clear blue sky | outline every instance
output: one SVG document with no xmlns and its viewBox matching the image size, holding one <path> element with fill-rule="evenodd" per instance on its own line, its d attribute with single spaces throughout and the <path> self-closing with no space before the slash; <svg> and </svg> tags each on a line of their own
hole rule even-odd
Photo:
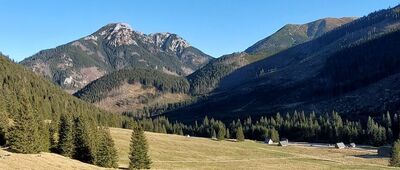
<svg viewBox="0 0 400 170">
<path fill-rule="evenodd" d="M 26 0 L 0 0 L 0 51 L 18 61 L 30 56 L 43 49 L 52 48 L 90 34 L 104 25 L 113 22 L 125 22 L 130 24 L 134 29 L 145 33 L 164 32 L 171 32 L 176 33 L 188 41 L 194 46 L 215 57 L 225 54 L 243 50 L 259 40 L 271 34 L 287 23 L 306 23 L 320 18 L 329 17 L 362 16 L 374 11 L 397 5 L 400 0 L 273 0 L 147 0 Z"/>
</svg>

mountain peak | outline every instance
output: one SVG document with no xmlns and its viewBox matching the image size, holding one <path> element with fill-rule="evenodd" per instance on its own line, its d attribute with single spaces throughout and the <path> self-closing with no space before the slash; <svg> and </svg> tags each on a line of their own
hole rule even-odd
<svg viewBox="0 0 400 170">
<path fill-rule="evenodd" d="M 127 23 L 120 22 L 116 23 L 112 23 L 107 25 L 114 27 L 115 32 L 116 31 L 119 31 L 121 29 L 126 29 L 133 30 L 132 27 Z"/>
<path fill-rule="evenodd" d="M 97 40 L 98 36 L 102 36 L 104 39 L 108 40 L 108 45 L 115 46 L 113 47 L 124 45 L 133 45 L 131 44 L 137 45 L 137 43 L 134 39 L 133 34 L 134 36 L 134 31 L 130 25 L 126 23 L 112 23 L 105 26 L 95 33 L 87 37 L 85 37 L 85 40 Z"/>
</svg>

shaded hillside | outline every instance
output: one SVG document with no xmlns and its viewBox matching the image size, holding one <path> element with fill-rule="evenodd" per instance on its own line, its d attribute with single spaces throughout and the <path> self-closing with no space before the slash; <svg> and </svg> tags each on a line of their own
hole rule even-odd
<svg viewBox="0 0 400 170">
<path fill-rule="evenodd" d="M 247 82 L 260 80 L 264 84 L 269 84 L 275 86 L 289 85 L 307 78 L 314 76 L 324 63 L 329 56 L 341 49 L 353 44 L 366 41 L 381 35 L 398 29 L 400 25 L 399 18 L 398 7 L 390 9 L 383 10 L 369 14 L 368 16 L 361 18 L 327 33 L 311 41 L 298 45 L 274 55 L 246 66 L 239 69 L 222 80 L 219 88 L 223 89 L 227 89 L 241 85 Z M 260 78 L 259 75 L 262 71 L 266 78 Z"/>
<path fill-rule="evenodd" d="M 35 72 L 48 78 L 69 92 L 74 92 L 80 89 L 92 81 L 108 73 L 118 70 L 128 68 L 142 68 L 158 70 L 171 74 L 184 76 L 189 74 L 206 64 L 213 58 L 192 46 L 178 35 L 170 33 L 157 33 L 148 35 L 133 30 L 129 25 L 122 23 L 115 23 L 109 24 L 101 28 L 93 34 L 53 49 L 44 50 L 22 61 L 21 63 Z"/>
<path fill-rule="evenodd" d="M 35 115 L 42 120 L 58 120 L 60 115 L 64 113 L 69 114 L 84 115 L 95 119 L 103 124 L 120 127 L 121 120 L 120 116 L 108 113 L 90 104 L 80 100 L 66 93 L 47 80 L 38 76 L 21 66 L 10 61 L 3 56 L 0 56 L 0 96 L 2 96 L 0 100 L 0 112 L 4 111 L 11 119 L 16 111 L 21 109 L 22 105 L 23 104 L 30 106 Z M 28 103 L 22 103 L 22 100 L 27 100 Z"/>
<path fill-rule="evenodd" d="M 342 25 L 352 21 L 356 18 L 325 18 L 302 25 L 288 24 L 270 36 L 256 43 L 252 46 L 245 50 L 245 52 L 226 55 L 212 61 L 202 68 L 187 77 L 191 83 L 191 92 L 194 94 L 205 94 L 214 90 L 218 87 L 220 80 L 234 71 L 244 66 L 270 56 L 293 46 L 306 42 L 322 35 L 327 32 L 332 30 Z"/>
<path fill-rule="evenodd" d="M 219 85 L 220 79 L 231 73 L 235 70 L 243 66 L 248 64 L 248 61 L 243 57 L 247 54 L 243 53 L 233 53 L 235 54 L 226 55 L 212 61 L 208 64 L 187 77 L 190 83 L 190 92 L 195 95 L 204 94 L 211 92 Z"/>
<path fill-rule="evenodd" d="M 99 107 L 114 112 L 132 112 L 149 107 L 163 106 L 168 104 L 181 102 L 190 99 L 190 96 L 187 94 L 189 90 L 189 83 L 185 78 L 167 74 L 160 71 L 145 69 L 130 69 L 128 70 L 122 70 L 114 72 L 99 79 L 94 81 L 76 93 L 74 95 L 88 102 L 94 103 Z"/>
<path fill-rule="evenodd" d="M 167 114 L 170 118 L 181 120 L 187 119 L 192 120 L 205 115 L 220 119 L 234 119 L 251 115 L 260 116 L 277 112 L 283 112 L 296 110 L 315 111 L 319 113 L 338 111 L 350 117 L 359 114 L 368 115 L 374 113 L 380 113 L 388 111 L 396 113 L 399 109 L 398 104 L 400 95 L 398 89 L 400 85 L 398 81 L 399 71 L 396 67 L 400 52 L 397 47 L 400 39 L 398 31 L 399 25 L 399 6 L 391 9 L 375 12 L 367 16 L 327 33 L 316 39 L 296 46 L 260 61 L 242 67 L 223 79 L 219 87 L 222 91 L 198 103 Z M 184 113 L 193 113 L 189 115 Z"/>
</svg>

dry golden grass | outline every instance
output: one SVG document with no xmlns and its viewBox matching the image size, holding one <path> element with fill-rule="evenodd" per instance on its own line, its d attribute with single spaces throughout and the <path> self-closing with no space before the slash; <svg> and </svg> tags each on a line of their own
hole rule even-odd
<svg viewBox="0 0 400 170">
<path fill-rule="evenodd" d="M 146 132 L 146 135 L 149 142 L 150 150 L 150 156 L 153 162 L 152 168 L 159 169 L 394 169 L 387 166 L 388 162 L 388 158 L 378 158 L 374 156 L 377 152 L 364 150 L 345 149 L 341 150 L 325 148 L 317 148 L 294 146 L 282 147 L 267 145 L 258 142 L 250 141 L 241 142 L 241 143 L 226 141 L 214 141 L 209 139 L 192 137 L 188 138 L 183 136 L 161 134 Z M 128 162 L 129 142 L 131 131 L 122 129 L 111 129 L 111 133 L 116 143 L 119 153 L 121 167 L 128 167 Z"/>
<path fill-rule="evenodd" d="M 157 105 L 162 105 L 181 102 L 190 99 L 189 95 L 181 93 L 160 93 L 157 89 L 153 87 L 149 87 L 145 88 L 141 84 L 135 83 L 137 84 L 128 84 L 126 81 L 124 84 L 108 93 L 106 98 L 105 98 L 100 101 L 95 103 L 96 106 L 105 110 L 112 112 L 116 112 L 121 113 L 139 109 L 143 109 L 145 107 L 151 107 Z M 147 98 L 150 96 L 156 96 L 147 102 L 142 103 L 139 99 L 142 98 Z M 127 103 L 118 105 L 117 103 Z"/>
<path fill-rule="evenodd" d="M 244 142 L 216 141 L 205 138 L 187 137 L 182 136 L 161 134 L 146 132 L 146 136 L 148 140 L 150 149 L 150 156 L 153 162 L 152 169 L 290 169 L 294 170 L 301 169 L 369 169 L 373 170 L 380 169 L 397 169 L 392 167 L 387 167 L 388 159 L 375 157 L 376 151 L 365 150 L 345 149 L 340 150 L 328 148 L 319 148 L 295 146 L 281 147 L 265 144 L 248 140 Z M 101 169 L 101 168 L 64 157 L 56 154 L 47 153 L 23 155 L 23 154 L 10 153 L 0 149 L 0 170 L 17 169 L 32 169 L 37 170 L 46 169 L 51 170 L 56 169 Z M 117 147 L 119 154 L 119 163 L 121 168 L 126 168 L 129 162 L 128 157 L 131 130 L 112 128 L 111 132 Z"/>
<path fill-rule="evenodd" d="M 3 170 L 68 170 L 72 169 L 81 170 L 85 170 L 104 169 L 99 167 L 68 158 L 62 156 L 57 154 L 48 153 L 34 154 L 21 154 L 11 153 L 4 150 L 0 148 L 0 169 Z"/>
</svg>

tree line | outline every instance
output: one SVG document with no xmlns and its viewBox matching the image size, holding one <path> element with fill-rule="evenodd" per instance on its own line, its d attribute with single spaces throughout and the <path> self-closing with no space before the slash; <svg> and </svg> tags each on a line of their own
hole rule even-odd
<svg viewBox="0 0 400 170">
<path fill-rule="evenodd" d="M 375 146 L 380 146 L 393 143 L 399 136 L 399 118 L 397 114 L 384 113 L 380 118 L 375 118 L 369 117 L 367 122 L 343 120 L 339 113 L 335 112 L 327 114 L 318 115 L 314 112 L 307 114 L 303 112 L 295 112 L 282 115 L 278 113 L 272 116 L 266 117 L 262 117 L 254 121 L 251 117 L 243 120 L 239 119 L 228 122 L 224 122 L 211 118 L 205 117 L 201 123 L 196 122 L 189 124 L 185 124 L 177 122 L 170 122 L 167 117 L 147 118 L 136 121 L 144 130 L 153 132 L 214 138 L 221 140 L 228 138 L 237 138 L 238 131 L 243 131 L 244 138 L 255 140 L 263 140 L 270 137 L 273 141 L 278 141 L 282 138 L 287 138 L 294 141 L 315 142 L 324 142 L 331 143 L 342 142 L 349 143 L 353 142 L 361 144 L 367 144 Z M 126 128 L 130 128 L 126 125 L 122 126 Z"/>
</svg>

